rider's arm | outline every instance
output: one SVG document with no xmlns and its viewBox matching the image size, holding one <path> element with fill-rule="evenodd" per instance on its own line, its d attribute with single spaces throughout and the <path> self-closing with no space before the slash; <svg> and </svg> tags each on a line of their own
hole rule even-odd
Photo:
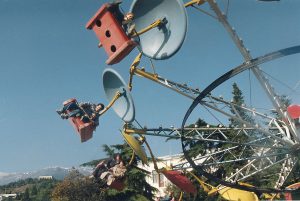
<svg viewBox="0 0 300 201">
<path fill-rule="evenodd" d="M 100 162 L 99 162 L 96 167 L 92 174 L 95 176 L 93 177 L 97 177 L 97 175 L 100 170 L 100 169 L 105 168 L 105 161 L 104 160 Z"/>
</svg>

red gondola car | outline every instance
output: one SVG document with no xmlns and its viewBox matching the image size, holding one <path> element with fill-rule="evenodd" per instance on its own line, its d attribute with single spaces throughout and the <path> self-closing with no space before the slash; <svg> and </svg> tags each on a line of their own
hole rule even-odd
<svg viewBox="0 0 300 201">
<path fill-rule="evenodd" d="M 296 119 L 300 118 L 300 105 L 291 105 L 289 106 L 288 106 L 287 110 L 292 119 Z"/>
<path fill-rule="evenodd" d="M 289 192 L 285 193 L 285 197 L 286 201 L 299 200 L 300 198 L 300 183 L 297 183 L 293 184 L 287 187 L 287 188 L 294 189 L 298 189 L 294 191 L 293 192 Z"/>
<path fill-rule="evenodd" d="M 104 48 L 109 58 L 106 62 L 108 65 L 114 64 L 119 62 L 132 51 L 137 44 L 128 37 L 124 30 L 122 26 L 122 22 L 118 21 L 117 17 L 111 10 L 112 4 L 106 2 L 90 20 L 85 27 L 88 29 L 92 29 L 95 33 L 100 42 L 99 44 Z"/>
<path fill-rule="evenodd" d="M 195 194 L 197 191 L 196 189 L 190 180 L 180 172 L 179 171 L 171 170 L 165 170 L 161 172 L 174 184 L 183 191 L 189 193 Z"/>
<path fill-rule="evenodd" d="M 94 131 L 96 127 L 94 123 L 94 122 L 90 121 L 92 122 L 84 123 L 81 119 L 81 117 L 70 117 L 69 120 L 73 126 L 80 136 L 81 142 L 84 142 L 92 138 L 93 134 L 93 130 Z M 76 99 L 74 98 L 73 98 L 63 102 L 63 104 L 64 106 L 73 102 L 74 103 L 78 104 Z M 72 112 L 68 110 L 65 112 L 69 113 Z"/>
<path fill-rule="evenodd" d="M 125 188 L 125 184 L 124 184 L 123 180 L 117 179 L 115 181 L 114 180 L 110 186 L 110 188 L 112 188 L 116 190 L 121 191 Z"/>
</svg>

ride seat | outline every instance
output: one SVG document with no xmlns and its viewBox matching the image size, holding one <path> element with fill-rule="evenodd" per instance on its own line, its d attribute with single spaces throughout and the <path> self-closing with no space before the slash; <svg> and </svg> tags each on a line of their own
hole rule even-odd
<svg viewBox="0 0 300 201">
<path fill-rule="evenodd" d="M 117 179 L 111 183 L 110 188 L 112 188 L 116 190 L 121 191 L 125 188 L 125 185 L 123 181 L 118 179 Z"/>
<path fill-rule="evenodd" d="M 287 107 L 287 110 L 289 114 L 292 119 L 299 119 L 300 117 L 300 105 L 291 105 Z"/>
<path fill-rule="evenodd" d="M 80 136 L 81 142 L 84 142 L 92 138 L 93 136 L 93 132 L 95 129 L 96 128 L 94 123 L 92 122 L 84 123 L 81 119 L 81 117 L 70 117 L 69 120 L 72 125 Z M 78 106 L 77 99 L 76 101 L 75 97 L 64 102 L 63 103 L 64 106 L 73 102 L 74 104 L 75 102 Z M 69 113 L 72 112 L 68 110 L 65 112 Z"/>
<path fill-rule="evenodd" d="M 180 172 L 175 170 L 163 170 L 162 172 L 166 178 L 183 191 L 189 193 L 195 194 L 197 191 L 196 189 L 190 180 Z"/>
<path fill-rule="evenodd" d="M 89 21 L 86 26 L 86 28 L 94 31 L 96 35 L 100 42 L 99 45 L 101 44 L 105 50 L 109 58 L 106 60 L 106 64 L 111 65 L 120 62 L 123 58 L 127 56 L 136 45 L 136 43 L 129 38 L 125 32 L 122 26 L 122 22 L 118 22 L 117 18 L 109 9 L 111 6 L 111 4 L 107 3 L 103 5 Z"/>
<path fill-rule="evenodd" d="M 291 189 L 295 190 L 291 192 L 287 192 L 286 191 L 285 196 L 286 201 L 288 201 L 299 200 L 300 198 L 300 182 L 296 183 L 295 183 L 285 188 L 287 189 Z"/>
</svg>

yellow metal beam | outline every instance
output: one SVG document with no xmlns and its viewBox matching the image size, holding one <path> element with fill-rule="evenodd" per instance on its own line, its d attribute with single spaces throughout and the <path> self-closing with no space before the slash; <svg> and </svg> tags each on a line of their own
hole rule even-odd
<svg viewBox="0 0 300 201">
<path fill-rule="evenodd" d="M 159 19 L 153 22 L 153 23 L 139 31 L 140 32 L 136 32 L 131 35 L 131 37 L 135 37 L 144 33 L 150 30 L 163 24 L 164 22 L 163 20 Z"/>
<path fill-rule="evenodd" d="M 178 201 L 182 201 L 183 197 L 183 192 L 181 190 L 180 194 L 180 198 L 179 196 Z"/>
<path fill-rule="evenodd" d="M 156 74 L 151 73 L 147 72 L 143 69 L 136 68 L 134 72 L 135 74 L 146 78 L 156 82 L 158 81 L 158 75 Z"/>
<path fill-rule="evenodd" d="M 129 80 L 128 87 L 131 92 L 132 89 L 132 84 L 133 76 L 135 72 L 135 70 L 139 64 L 142 56 L 142 53 L 139 53 L 134 60 L 130 67 L 130 76 Z"/>
<path fill-rule="evenodd" d="M 139 156 L 139 157 L 142 161 L 144 164 L 148 164 L 148 161 L 147 156 L 144 150 L 141 146 L 141 141 L 140 141 L 135 138 L 135 136 L 129 134 L 124 130 L 120 132 L 127 143 L 132 149 L 135 153 L 135 154 Z"/>
<path fill-rule="evenodd" d="M 195 5 L 193 4 L 201 5 L 207 1 L 204 0 L 191 0 L 190 2 L 184 3 L 186 4 L 183 6 L 187 7 Z"/>
<path fill-rule="evenodd" d="M 143 69 L 141 69 L 137 67 L 139 64 L 141 59 L 142 53 L 139 53 L 139 54 L 135 59 L 131 65 L 130 70 L 130 76 L 128 86 L 129 90 L 132 90 L 132 87 L 133 75 L 138 75 L 145 78 L 149 79 L 155 82 L 158 82 L 158 75 L 156 74 L 151 73 L 147 72 Z"/>
<path fill-rule="evenodd" d="M 209 193 L 208 194 L 214 190 L 216 189 L 216 193 L 217 191 L 216 187 L 212 186 L 213 185 L 208 184 L 203 181 L 198 177 L 194 174 L 192 172 L 188 171 L 187 173 L 188 173 L 194 177 L 200 184 L 203 188 L 205 192 Z M 210 188 L 212 189 L 209 189 Z"/>
<path fill-rule="evenodd" d="M 125 133 L 130 134 L 145 134 L 146 132 L 146 130 L 142 129 L 133 129 L 125 128 L 124 131 Z"/>
<path fill-rule="evenodd" d="M 111 108 L 111 107 L 120 96 L 121 98 L 121 92 L 117 91 L 115 95 L 109 104 L 101 111 L 99 115 L 101 116 L 102 115 Z"/>
</svg>

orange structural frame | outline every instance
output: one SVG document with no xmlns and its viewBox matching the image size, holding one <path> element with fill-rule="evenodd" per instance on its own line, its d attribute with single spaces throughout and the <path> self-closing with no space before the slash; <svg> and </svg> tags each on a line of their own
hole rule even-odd
<svg viewBox="0 0 300 201">
<path fill-rule="evenodd" d="M 73 126 L 80 136 L 81 142 L 84 142 L 92 138 L 93 136 L 93 131 L 95 130 L 95 126 L 93 122 L 84 123 L 81 119 L 81 117 L 70 117 L 69 120 L 70 122 Z M 77 100 L 73 98 L 68 100 L 63 103 L 64 106 L 72 102 L 77 103 Z M 68 110 L 65 112 L 69 113 L 72 112 Z"/>
<path fill-rule="evenodd" d="M 106 63 L 110 65 L 120 62 L 121 60 L 129 54 L 136 45 L 136 43 L 129 38 L 125 32 L 122 26 L 122 22 L 118 21 L 116 16 L 109 10 L 111 4 L 107 3 L 102 6 L 93 17 L 89 21 L 86 26 L 87 29 L 92 29 L 95 33 L 101 44 L 105 50 L 109 58 L 107 59 Z"/>
</svg>

